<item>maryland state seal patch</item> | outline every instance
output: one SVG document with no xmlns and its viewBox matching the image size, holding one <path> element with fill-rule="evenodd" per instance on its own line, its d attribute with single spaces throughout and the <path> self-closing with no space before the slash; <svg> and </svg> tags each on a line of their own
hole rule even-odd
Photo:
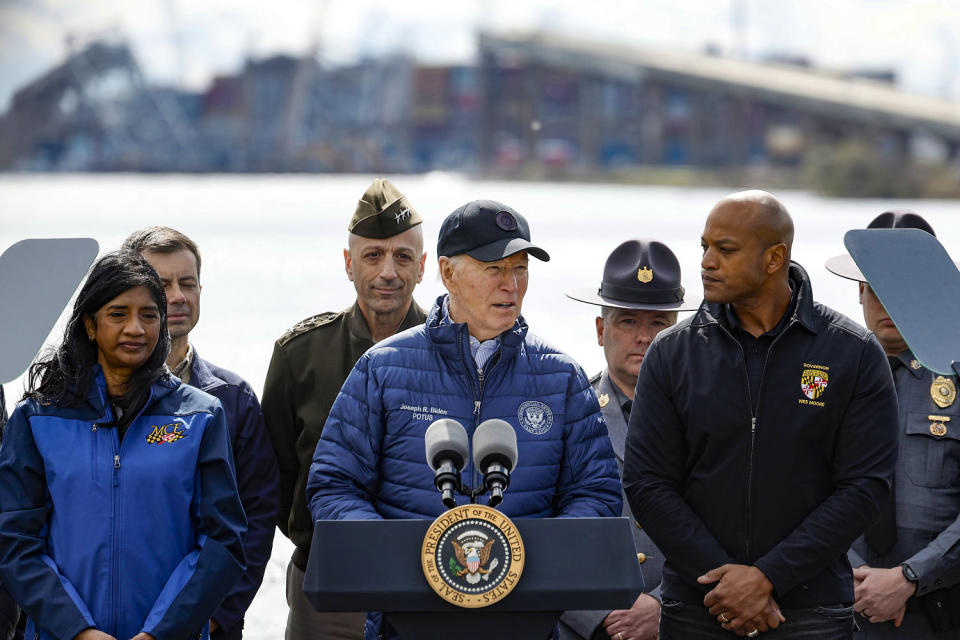
<svg viewBox="0 0 960 640">
<path fill-rule="evenodd" d="M 801 390 L 806 397 L 812 400 L 818 399 L 824 392 L 828 385 L 828 373 L 826 368 L 822 369 L 805 368 L 802 373 L 801 382 Z"/>
</svg>

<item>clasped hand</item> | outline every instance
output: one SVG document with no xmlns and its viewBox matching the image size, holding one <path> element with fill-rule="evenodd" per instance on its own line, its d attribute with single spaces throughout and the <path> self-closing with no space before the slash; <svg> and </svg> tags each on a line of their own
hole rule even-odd
<svg viewBox="0 0 960 640">
<path fill-rule="evenodd" d="M 717 584 L 704 598 L 704 604 L 724 629 L 743 636 L 754 631 L 765 632 L 775 628 L 786 621 L 772 595 L 773 585 L 760 570 L 752 566 L 733 564 L 725 564 L 710 571 L 698 578 L 698 584 Z"/>
<path fill-rule="evenodd" d="M 854 610 L 862 615 L 872 623 L 878 623 L 886 621 L 893 621 L 895 628 L 900 626 L 906 611 L 906 602 L 916 591 L 917 585 L 905 579 L 900 567 L 887 569 L 871 567 L 864 565 L 853 570 L 855 590 Z"/>
</svg>

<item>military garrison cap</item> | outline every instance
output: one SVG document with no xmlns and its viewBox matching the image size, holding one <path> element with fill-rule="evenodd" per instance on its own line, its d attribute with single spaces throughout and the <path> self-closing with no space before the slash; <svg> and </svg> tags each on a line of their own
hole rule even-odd
<svg viewBox="0 0 960 640">
<path fill-rule="evenodd" d="M 363 237 L 381 239 L 394 236 L 422 223 L 422 219 L 412 207 L 404 195 L 387 179 L 377 178 L 371 183 L 358 203 L 348 227 L 349 232 Z"/>
</svg>

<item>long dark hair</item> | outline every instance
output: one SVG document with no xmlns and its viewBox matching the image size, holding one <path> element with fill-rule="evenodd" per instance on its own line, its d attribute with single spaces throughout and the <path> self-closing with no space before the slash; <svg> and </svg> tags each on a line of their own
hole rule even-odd
<svg viewBox="0 0 960 640">
<path fill-rule="evenodd" d="M 166 324 L 166 298 L 159 276 L 142 256 L 132 251 L 121 250 L 106 254 L 93 265 L 75 303 L 60 346 L 43 357 L 30 367 L 27 390 L 23 398 L 33 398 L 46 405 L 72 405 L 84 402 L 92 379 L 92 368 L 98 361 L 98 351 L 96 343 L 88 339 L 84 318 L 94 319 L 99 309 L 127 290 L 140 286 L 145 286 L 158 308 L 161 322 L 158 343 L 149 358 L 131 377 L 127 385 L 126 394 L 145 392 L 153 382 L 166 374 L 165 361 L 170 351 L 170 339 Z"/>
</svg>

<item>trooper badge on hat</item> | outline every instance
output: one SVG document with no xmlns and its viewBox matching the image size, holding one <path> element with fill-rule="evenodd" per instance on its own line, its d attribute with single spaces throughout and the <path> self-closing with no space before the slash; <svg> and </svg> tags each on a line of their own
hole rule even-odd
<svg viewBox="0 0 960 640">
<path fill-rule="evenodd" d="M 681 270 L 677 258 L 665 244 L 652 240 L 637 239 L 624 242 L 615 249 L 606 260 L 600 288 L 581 288 L 570 291 L 566 295 L 572 299 L 590 304 L 636 310 L 691 311 L 699 307 L 700 299 L 687 295 L 681 283 Z"/>
<path fill-rule="evenodd" d="M 371 183 L 358 203 L 355 212 L 348 225 L 348 229 L 351 233 L 368 238 L 380 239 L 392 237 L 422 223 L 422 219 L 402 193 L 388 179 L 378 178 Z"/>
</svg>

